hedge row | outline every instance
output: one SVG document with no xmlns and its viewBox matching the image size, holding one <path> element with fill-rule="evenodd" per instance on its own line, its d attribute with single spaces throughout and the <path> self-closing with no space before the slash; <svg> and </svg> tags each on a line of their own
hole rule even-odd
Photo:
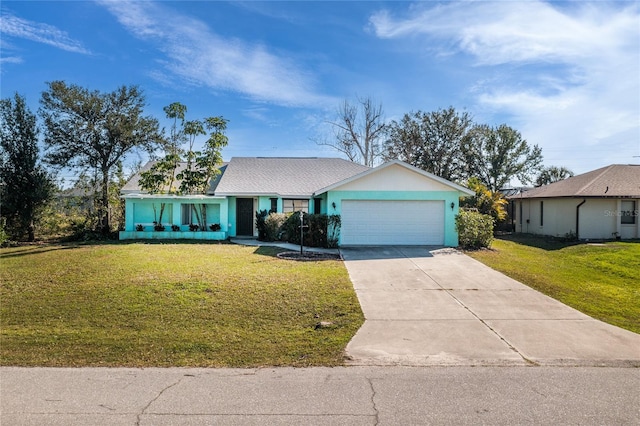
<svg viewBox="0 0 640 426">
<path fill-rule="evenodd" d="M 261 241 L 284 241 L 295 244 L 300 244 L 301 237 L 300 226 L 300 212 L 288 213 L 268 213 L 267 210 L 256 212 L 256 225 L 258 232 L 258 239 Z M 312 214 L 304 213 L 303 218 L 303 228 L 302 237 L 304 245 L 311 247 L 337 247 L 340 229 L 340 215 Z"/>
</svg>

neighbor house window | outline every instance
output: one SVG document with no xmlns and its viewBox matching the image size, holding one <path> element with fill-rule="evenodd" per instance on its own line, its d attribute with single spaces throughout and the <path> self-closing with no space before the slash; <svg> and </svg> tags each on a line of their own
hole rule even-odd
<svg viewBox="0 0 640 426">
<path fill-rule="evenodd" d="M 638 212 L 636 208 L 636 201 L 621 201 L 621 212 L 620 216 L 621 224 L 636 224 L 636 219 L 638 215 Z"/>
<path fill-rule="evenodd" d="M 277 203 L 278 199 L 276 198 L 270 198 L 270 208 L 269 213 L 276 213 L 277 211 Z"/>
<path fill-rule="evenodd" d="M 540 226 L 543 227 L 544 223 L 544 204 L 542 200 L 540 203 Z"/>
<path fill-rule="evenodd" d="M 309 200 L 297 199 L 283 199 L 283 212 L 286 213 L 298 211 L 302 211 L 308 214 L 309 206 Z"/>
</svg>

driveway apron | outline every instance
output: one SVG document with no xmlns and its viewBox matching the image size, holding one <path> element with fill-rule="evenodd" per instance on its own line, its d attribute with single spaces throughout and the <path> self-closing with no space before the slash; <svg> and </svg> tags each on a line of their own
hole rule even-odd
<svg viewBox="0 0 640 426">
<path fill-rule="evenodd" d="M 640 366 L 640 335 L 596 320 L 532 289 L 492 269 L 454 249 L 427 247 L 364 247 L 343 249 L 343 256 L 366 320 L 347 347 L 347 357 L 352 364 L 363 365 L 584 365 Z"/>
</svg>

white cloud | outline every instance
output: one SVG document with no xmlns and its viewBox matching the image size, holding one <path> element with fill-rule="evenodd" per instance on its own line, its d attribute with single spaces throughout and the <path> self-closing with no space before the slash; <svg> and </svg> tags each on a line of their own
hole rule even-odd
<svg viewBox="0 0 640 426">
<path fill-rule="evenodd" d="M 4 57 L 0 58 L 0 63 L 12 63 L 16 64 L 23 63 L 23 58 L 15 56 L 10 56 L 8 57 Z"/>
<path fill-rule="evenodd" d="M 438 42 L 424 45 L 447 46 L 437 52 L 442 55 L 458 54 L 472 59 L 471 66 L 478 68 L 479 74 L 494 73 L 497 77 L 478 83 L 470 90 L 478 105 L 478 110 L 487 109 L 509 116 L 512 124 L 530 141 L 541 145 L 548 163 L 567 164 L 579 171 L 600 166 L 607 158 L 621 163 L 636 150 L 640 133 L 640 40 L 638 33 L 640 10 L 638 3 L 554 3 L 534 2 L 458 2 L 435 6 L 413 6 L 406 17 L 396 18 L 384 10 L 371 16 L 370 21 L 376 36 L 387 39 L 416 37 Z M 617 146 L 612 146 L 612 141 L 617 139 Z"/>
<path fill-rule="evenodd" d="M 314 89 L 314 79 L 310 73 L 288 58 L 273 53 L 265 46 L 251 44 L 238 39 L 224 38 L 214 33 L 203 21 L 179 14 L 174 10 L 167 9 L 157 4 L 145 2 L 108 2 L 104 1 L 100 3 L 117 17 L 118 21 L 137 37 L 156 43 L 157 48 L 167 57 L 161 61 L 167 70 L 194 85 L 203 85 L 215 89 L 235 91 L 246 95 L 253 100 L 291 106 L 318 105 L 334 103 L 333 99 L 316 93 Z"/>
<path fill-rule="evenodd" d="M 73 39 L 64 31 L 48 24 L 30 21 L 17 17 L 3 10 L 0 28 L 2 34 L 14 37 L 22 38 L 49 45 L 66 51 L 83 54 L 91 54 L 91 52 L 83 46 L 81 42 Z"/>
</svg>

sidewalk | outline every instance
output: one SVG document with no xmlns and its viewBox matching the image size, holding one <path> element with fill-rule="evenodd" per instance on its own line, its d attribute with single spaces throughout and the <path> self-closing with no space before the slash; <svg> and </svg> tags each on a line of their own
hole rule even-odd
<svg viewBox="0 0 640 426">
<path fill-rule="evenodd" d="M 233 238 L 229 241 L 235 244 L 251 246 L 258 246 L 256 247 L 264 246 L 277 247 L 285 249 L 292 251 L 300 252 L 300 245 L 293 244 L 284 242 L 267 242 L 259 241 L 254 238 Z M 332 249 L 315 247 L 310 247 L 304 246 L 302 251 L 309 252 L 325 253 L 334 254 L 340 254 L 340 250 L 337 248 Z"/>
</svg>

